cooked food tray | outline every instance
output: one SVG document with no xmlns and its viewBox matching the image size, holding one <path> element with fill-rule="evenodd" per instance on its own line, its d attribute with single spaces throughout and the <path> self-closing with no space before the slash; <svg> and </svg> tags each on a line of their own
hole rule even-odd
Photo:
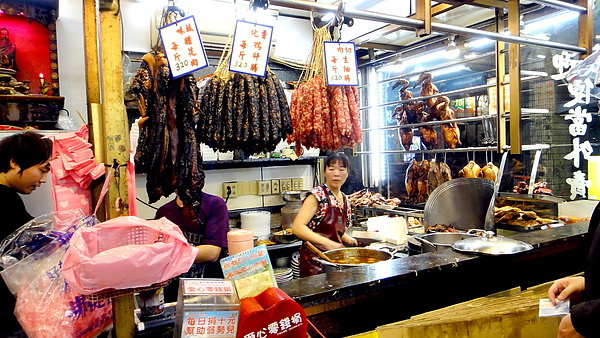
<svg viewBox="0 0 600 338">
<path fill-rule="evenodd" d="M 522 225 L 500 222 L 495 222 L 496 228 L 507 230 L 510 230 L 522 232 L 527 232 L 536 230 L 540 230 L 542 227 L 547 226 L 551 227 L 552 225 L 556 224 L 560 224 L 561 222 L 557 220 L 552 220 L 554 221 L 538 224 L 526 225 Z"/>
</svg>

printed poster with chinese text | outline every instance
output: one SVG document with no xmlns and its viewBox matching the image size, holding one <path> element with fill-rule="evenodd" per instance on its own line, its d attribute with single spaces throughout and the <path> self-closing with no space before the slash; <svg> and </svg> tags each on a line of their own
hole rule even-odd
<svg viewBox="0 0 600 338">
<path fill-rule="evenodd" d="M 358 86 L 358 77 L 357 60 L 355 50 L 355 44 L 351 42 L 340 42 L 326 41 L 324 44 L 324 51 L 327 85 L 332 86 Z"/>
<path fill-rule="evenodd" d="M 273 27 L 265 25 L 238 20 L 236 24 L 233 41 L 230 54 L 229 71 L 258 76 L 265 77 L 272 39 Z"/>
<path fill-rule="evenodd" d="M 165 54 L 168 60 L 172 78 L 177 78 L 188 74 L 208 66 L 208 62 L 200 35 L 193 15 L 181 20 L 160 28 L 159 31 Z"/>
<path fill-rule="evenodd" d="M 266 246 L 265 244 L 222 259 L 220 262 L 223 272 L 225 278 L 233 279 L 240 299 L 256 296 L 269 287 L 277 287 L 277 285 Z"/>
</svg>

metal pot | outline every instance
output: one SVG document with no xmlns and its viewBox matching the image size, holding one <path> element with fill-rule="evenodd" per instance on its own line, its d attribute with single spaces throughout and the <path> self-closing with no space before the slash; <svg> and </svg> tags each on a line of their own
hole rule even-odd
<svg viewBox="0 0 600 338">
<path fill-rule="evenodd" d="M 414 235 L 414 239 L 420 243 L 421 249 L 421 253 L 431 252 L 435 252 L 447 249 L 451 249 L 453 243 L 457 241 L 473 237 L 477 237 L 477 234 L 465 233 L 429 233 L 425 234 Z"/>
<path fill-rule="evenodd" d="M 378 262 L 390 260 L 397 249 L 390 247 L 380 247 L 380 249 L 360 248 L 343 248 L 331 250 L 322 253 L 335 262 L 328 262 L 318 257 L 313 258 L 322 265 L 324 272 L 330 272 L 377 263 Z M 337 263 L 336 261 L 357 262 L 361 263 Z"/>
</svg>

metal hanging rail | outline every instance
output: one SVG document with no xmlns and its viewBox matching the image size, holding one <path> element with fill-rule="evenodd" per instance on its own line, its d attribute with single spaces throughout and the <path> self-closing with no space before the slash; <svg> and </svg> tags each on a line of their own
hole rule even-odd
<svg viewBox="0 0 600 338">
<path fill-rule="evenodd" d="M 429 72 L 458 65 L 460 65 L 471 62 L 491 56 L 495 56 L 495 51 L 484 53 L 475 57 L 464 60 L 460 60 L 451 62 L 436 66 L 431 67 L 426 70 L 415 71 L 392 77 L 370 84 L 359 85 L 357 88 L 360 89 L 378 85 L 395 81 L 396 80 L 420 74 L 426 71 Z M 383 60 L 382 58 L 378 61 Z"/>
<path fill-rule="evenodd" d="M 490 32 L 447 24 L 431 22 L 431 28 L 436 31 L 457 34 L 468 34 L 478 36 L 486 37 L 494 40 L 520 44 L 532 45 L 578 52 L 583 53 L 587 52 L 586 48 L 577 46 L 541 40 L 518 36 L 505 35 L 501 33 Z M 404 17 L 374 12 L 352 9 L 345 9 L 344 14 L 355 19 L 361 19 L 415 28 L 424 28 L 423 21 Z M 311 1 L 301 0 L 271 0 L 271 5 L 310 11 L 328 11 L 335 12 L 338 10 L 338 6 L 334 4 L 328 4 Z"/>
<path fill-rule="evenodd" d="M 550 7 L 569 10 L 581 13 L 585 13 L 587 12 L 587 8 L 575 4 L 569 3 L 563 1 L 551 0 L 529 0 L 530 2 L 546 5 Z"/>
<path fill-rule="evenodd" d="M 380 155 L 403 154 L 428 153 L 451 153 L 470 152 L 493 151 L 498 151 L 498 146 L 484 146 L 482 147 L 468 147 L 452 149 L 436 149 L 428 150 L 424 149 L 420 150 L 395 150 L 373 151 L 361 151 L 355 152 L 355 154 L 364 155 L 370 155 L 375 154 Z M 523 151 L 533 151 L 545 149 L 549 149 L 552 147 L 548 144 L 533 144 L 531 145 L 523 145 L 522 148 Z M 502 150 L 510 150 L 512 146 L 504 146 Z"/>
<path fill-rule="evenodd" d="M 475 86 L 444 92 L 428 96 L 423 96 L 411 98 L 411 99 L 395 101 L 370 106 L 360 107 L 359 110 L 366 110 L 374 108 L 378 108 L 400 104 L 401 103 L 412 102 L 420 100 L 425 100 L 430 98 L 460 94 L 468 92 L 481 90 L 493 87 L 495 87 L 495 83 Z M 537 74 L 528 76 L 521 78 L 521 82 L 527 81 L 534 80 L 538 78 L 543 77 L 549 74 L 541 72 L 536 72 Z M 504 85 L 510 83 L 505 81 L 500 84 Z"/>
</svg>

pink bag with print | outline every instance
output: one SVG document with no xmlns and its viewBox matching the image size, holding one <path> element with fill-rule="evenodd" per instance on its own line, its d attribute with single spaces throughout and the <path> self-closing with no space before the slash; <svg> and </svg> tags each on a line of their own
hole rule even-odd
<svg viewBox="0 0 600 338">
<path fill-rule="evenodd" d="M 106 290 L 116 290 L 145 287 L 166 281 L 188 271 L 196 257 L 198 249 L 189 244 L 178 226 L 165 218 L 150 221 L 133 216 L 123 216 L 112 219 L 89 228 L 80 228 L 73 235 L 62 266 L 63 275 L 73 289 L 82 294 L 88 295 Z"/>
</svg>

